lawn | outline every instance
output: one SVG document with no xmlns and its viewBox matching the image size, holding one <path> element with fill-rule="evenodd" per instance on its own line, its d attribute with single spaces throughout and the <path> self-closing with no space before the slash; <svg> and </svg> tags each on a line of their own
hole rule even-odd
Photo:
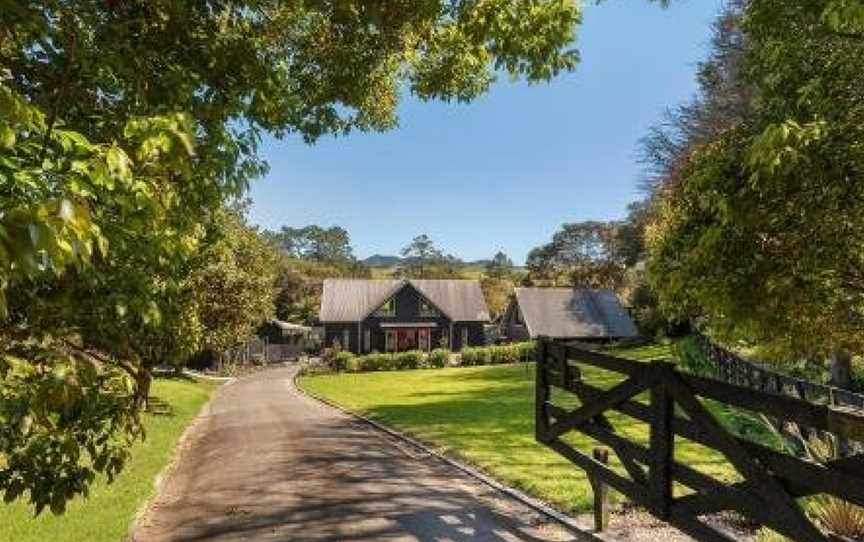
<svg viewBox="0 0 864 542">
<path fill-rule="evenodd" d="M 443 452 L 479 467 L 499 479 L 569 511 L 585 511 L 591 507 L 591 491 L 584 472 L 534 441 L 534 364 L 523 364 L 426 370 L 310 376 L 300 379 L 304 388 L 416 437 Z M 676 450 L 678 459 L 703 472 L 727 479 L 737 479 L 724 459 L 702 447 L 691 443 L 682 443 Z M 646 425 L 624 415 L 612 414 L 610 419 L 624 435 L 643 443 L 648 443 L 648 429 Z M 653 346 L 616 352 L 616 354 L 645 360 L 670 357 L 669 348 Z M 598 370 L 588 370 L 584 375 L 587 381 L 602 387 L 610 387 L 617 379 L 614 375 Z M 574 434 L 569 440 L 583 450 L 590 450 L 596 443 L 588 437 Z"/>
<path fill-rule="evenodd" d="M 177 440 L 216 387 L 214 384 L 180 379 L 156 379 L 151 392 L 160 403 L 165 402 L 170 407 L 167 413 L 158 415 L 145 415 L 147 440 L 136 445 L 130 462 L 112 485 L 100 480 L 92 488 L 89 498 L 71 502 L 64 516 L 53 516 L 47 511 L 34 519 L 31 511 L 24 503 L 0 504 L 0 541 L 35 542 L 77 540 L 92 542 L 120 542 L 124 540 L 137 511 L 153 493 L 155 478 L 172 457 Z"/>
</svg>

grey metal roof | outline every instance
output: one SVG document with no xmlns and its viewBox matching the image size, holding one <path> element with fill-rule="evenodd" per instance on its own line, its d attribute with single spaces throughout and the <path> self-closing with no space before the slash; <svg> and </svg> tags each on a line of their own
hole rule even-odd
<svg viewBox="0 0 864 542">
<path fill-rule="evenodd" d="M 453 321 L 489 321 L 489 315 L 479 282 L 475 280 L 410 280 L 382 279 L 378 280 L 356 279 L 326 279 L 324 283 L 319 318 L 322 322 L 356 322 L 365 318 L 406 285 L 410 284 Z"/>
<path fill-rule="evenodd" d="M 552 338 L 633 338 L 639 335 L 638 330 L 626 310 L 612 291 L 603 289 L 539 288 L 515 288 L 515 296 L 522 316 L 531 337 L 544 336 Z"/>
</svg>

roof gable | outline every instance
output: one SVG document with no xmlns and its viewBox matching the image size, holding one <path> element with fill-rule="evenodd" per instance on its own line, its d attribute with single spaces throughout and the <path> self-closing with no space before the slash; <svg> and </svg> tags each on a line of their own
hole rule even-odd
<svg viewBox="0 0 864 542">
<path fill-rule="evenodd" d="M 520 312 L 531 337 L 544 336 L 555 338 L 631 338 L 639 335 L 635 325 L 626 310 L 612 291 L 603 289 L 541 288 L 515 288 L 515 296 Z"/>
<path fill-rule="evenodd" d="M 319 316 L 321 322 L 356 322 L 365 319 L 403 288 L 410 285 L 424 298 L 443 314 L 453 321 L 489 321 L 489 313 L 478 281 L 470 280 L 402 280 L 340 279 L 325 279 Z"/>
</svg>

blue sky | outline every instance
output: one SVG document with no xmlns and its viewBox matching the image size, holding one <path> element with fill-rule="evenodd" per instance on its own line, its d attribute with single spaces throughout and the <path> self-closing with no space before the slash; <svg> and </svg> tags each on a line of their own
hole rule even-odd
<svg viewBox="0 0 864 542">
<path fill-rule="evenodd" d="M 519 264 L 531 248 L 546 242 L 563 222 L 623 217 L 628 203 L 639 197 L 638 141 L 666 109 L 687 99 L 695 93 L 694 66 L 706 54 L 710 23 L 722 5 L 722 0 L 679 0 L 666 10 L 644 0 L 609 0 L 599 5 L 588 4 L 576 44 L 583 58 L 577 70 L 540 86 L 515 83 L 503 76 L 491 92 L 470 104 L 424 103 L 406 95 L 400 107 L 400 128 L 386 133 L 357 133 L 344 137 L 323 139 L 311 147 L 296 137 L 264 140 L 263 154 L 272 167 L 268 176 L 253 183 L 251 219 L 265 229 L 312 224 L 343 226 L 349 231 L 357 257 L 396 253 L 416 235 L 426 232 L 447 252 L 467 260 L 486 258 L 502 249 Z"/>
</svg>

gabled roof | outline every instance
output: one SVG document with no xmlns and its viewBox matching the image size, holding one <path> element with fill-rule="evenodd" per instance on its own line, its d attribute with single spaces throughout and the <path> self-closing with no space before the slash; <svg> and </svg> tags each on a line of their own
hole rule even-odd
<svg viewBox="0 0 864 542">
<path fill-rule="evenodd" d="M 543 336 L 554 338 L 633 338 L 639 335 L 638 330 L 626 310 L 612 291 L 603 289 L 541 288 L 515 288 L 516 301 L 531 338 Z"/>
<path fill-rule="evenodd" d="M 404 287 L 410 285 L 450 319 L 454 321 L 489 321 L 489 315 L 479 282 L 475 280 L 405 280 L 325 279 L 324 284 L 319 319 L 323 322 L 355 322 L 363 320 Z"/>
</svg>

